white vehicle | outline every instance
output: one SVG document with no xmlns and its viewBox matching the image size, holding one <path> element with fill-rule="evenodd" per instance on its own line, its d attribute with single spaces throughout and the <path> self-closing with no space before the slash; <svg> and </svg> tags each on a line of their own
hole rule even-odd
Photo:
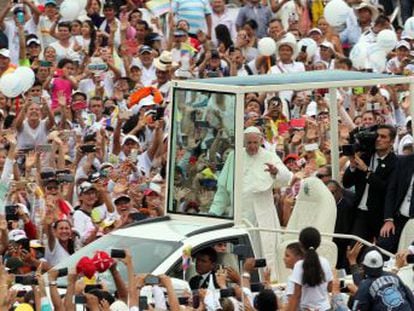
<svg viewBox="0 0 414 311">
<path fill-rule="evenodd" d="M 184 275 L 182 269 L 182 258 L 183 248 L 190 245 L 194 253 L 203 248 L 221 242 L 228 242 L 228 251 L 219 257 L 219 264 L 233 265 L 237 270 L 240 258 L 232 254 L 232 246 L 242 244 L 248 247 L 250 256 L 258 258 L 262 257 L 261 247 L 254 242 L 254 236 L 263 232 L 273 232 L 278 244 L 275 250 L 275 265 L 270 267 L 275 274 L 275 280 L 284 281 L 287 274 L 282 260 L 285 247 L 288 243 L 297 240 L 298 232 L 305 227 L 313 226 L 319 229 L 323 237 L 321 246 L 318 252 L 329 259 L 332 266 L 335 266 L 337 253 L 336 245 L 332 242 L 332 237 L 347 238 L 361 241 L 367 245 L 371 244 L 353 236 L 333 234 L 336 217 L 336 207 L 334 199 L 318 179 L 312 178 L 305 180 L 298 195 L 294 212 L 286 228 L 260 228 L 243 220 L 240 209 L 240 201 L 243 182 L 243 157 L 244 99 L 246 93 L 259 92 L 277 92 L 285 90 L 297 90 L 320 89 L 329 87 L 332 160 L 333 176 L 337 179 L 339 171 L 338 156 L 337 87 L 354 87 L 366 85 L 409 83 L 413 91 L 414 81 L 409 77 L 357 72 L 333 71 L 315 71 L 291 74 L 222 78 L 187 81 L 173 81 L 173 98 L 170 131 L 170 153 L 167 176 L 166 216 L 158 219 L 145 220 L 110 233 L 83 248 L 55 268 L 74 267 L 82 256 L 93 256 L 95 251 L 125 248 L 130 250 L 133 256 L 135 269 L 137 273 L 167 274 L 178 279 L 189 279 L 194 272 L 192 267 Z M 229 169 L 232 175 L 228 185 L 230 199 L 222 216 L 216 218 L 209 213 L 209 207 L 217 190 L 217 181 L 229 150 L 235 153 L 234 167 Z M 194 154 L 197 145 L 198 158 L 204 157 L 207 164 L 205 169 L 192 176 L 188 176 L 188 159 Z M 220 139 L 225 140 L 226 147 L 219 148 L 215 146 L 218 135 L 217 128 L 221 129 Z M 400 247 L 405 247 L 409 236 L 403 235 Z M 99 276 L 111 283 L 108 272 Z M 120 273 L 126 278 L 124 266 L 119 264 Z M 182 196 L 177 195 L 184 187 L 189 190 Z M 411 221 L 407 226 L 406 234 L 414 227 Z M 60 278 L 57 284 L 64 287 L 65 278 Z M 253 280 L 258 280 L 260 275 L 253 275 Z M 222 109 L 222 115 L 218 116 L 217 109 Z"/>
</svg>

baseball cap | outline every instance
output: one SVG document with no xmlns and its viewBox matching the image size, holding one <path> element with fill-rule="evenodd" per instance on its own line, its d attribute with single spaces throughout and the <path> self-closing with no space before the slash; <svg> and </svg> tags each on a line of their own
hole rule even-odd
<svg viewBox="0 0 414 311">
<path fill-rule="evenodd" d="M 312 29 L 308 31 L 308 35 L 312 34 L 310 33 L 316 32 L 320 34 L 321 35 L 323 35 L 322 31 L 318 28 L 314 27 L 316 28 L 312 28 Z"/>
<path fill-rule="evenodd" d="M 13 310 L 18 311 L 34 311 L 33 307 L 29 304 L 27 303 L 24 303 L 20 304 Z"/>
<path fill-rule="evenodd" d="M 8 49 L 2 48 L 4 49 L 0 49 L 0 55 L 7 58 L 10 58 L 10 53 Z"/>
<path fill-rule="evenodd" d="M 287 164 L 285 163 L 288 162 L 290 160 L 294 160 L 296 161 L 300 159 L 300 157 L 296 154 L 289 154 L 283 159 L 283 163 Z"/>
<path fill-rule="evenodd" d="M 185 30 L 181 29 L 176 29 L 174 32 L 174 36 L 183 36 L 187 35 L 187 32 Z"/>
<path fill-rule="evenodd" d="M 57 6 L 57 4 L 56 0 L 46 0 L 45 2 L 45 6 L 49 5 L 53 5 Z"/>
<path fill-rule="evenodd" d="M 139 54 L 147 53 L 151 53 L 153 49 L 149 46 L 148 45 L 144 45 L 142 46 L 141 46 L 139 50 Z"/>
<path fill-rule="evenodd" d="M 15 230 L 11 230 L 8 235 L 9 240 L 12 241 L 16 242 L 21 240 L 23 239 L 27 239 L 27 236 L 24 230 L 18 229 L 13 229 Z"/>
<path fill-rule="evenodd" d="M 87 181 L 85 181 L 81 183 L 78 187 L 78 191 L 79 195 L 80 195 L 92 189 L 94 189 L 96 190 L 95 186 L 91 183 Z"/>
<path fill-rule="evenodd" d="M 123 145 L 129 140 L 131 140 L 137 143 L 138 145 L 139 143 L 139 142 L 138 138 L 134 135 L 125 135 L 122 140 L 121 146 L 122 145 Z"/>
<path fill-rule="evenodd" d="M 40 40 L 36 38 L 32 38 L 30 39 L 26 42 L 27 47 L 28 46 L 29 46 L 33 43 L 35 43 L 37 45 L 41 45 Z"/>
<path fill-rule="evenodd" d="M 328 41 L 325 41 L 321 43 L 320 46 L 320 47 L 324 47 L 330 49 L 334 51 L 335 50 L 333 45 L 332 43 Z"/>
<path fill-rule="evenodd" d="M 103 4 L 103 9 L 109 8 L 116 9 L 116 4 L 112 1 L 106 1 L 104 5 Z"/>
<path fill-rule="evenodd" d="M 113 202 L 115 205 L 119 204 L 122 199 L 126 199 L 130 201 L 132 199 L 126 194 L 121 194 L 119 195 L 115 198 Z"/>
<path fill-rule="evenodd" d="M 383 264 L 384 266 L 383 258 L 381 254 L 376 247 L 368 247 L 365 253 L 362 263 L 364 270 L 367 275 L 374 276 L 380 276 L 382 272 Z"/>
<path fill-rule="evenodd" d="M 402 47 L 404 47 L 409 50 L 411 49 L 411 48 L 410 44 L 408 42 L 404 40 L 401 40 L 397 43 L 396 48 L 397 49 L 398 49 Z"/>
<path fill-rule="evenodd" d="M 162 37 L 157 33 L 152 33 L 148 34 L 145 38 L 145 40 L 150 42 L 155 41 L 161 41 L 162 39 Z"/>
</svg>

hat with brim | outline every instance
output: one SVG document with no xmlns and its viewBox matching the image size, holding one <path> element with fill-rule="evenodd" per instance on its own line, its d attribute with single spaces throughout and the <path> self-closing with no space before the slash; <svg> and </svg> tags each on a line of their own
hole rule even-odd
<svg viewBox="0 0 414 311">
<path fill-rule="evenodd" d="M 154 65 L 156 68 L 157 69 L 161 71 L 167 71 L 175 67 L 177 67 L 178 64 L 175 62 L 173 62 L 172 55 L 173 54 L 169 51 L 163 51 L 159 57 L 154 59 Z"/>
<path fill-rule="evenodd" d="M 321 43 L 320 46 L 320 47 L 324 47 L 333 50 L 331 51 L 335 51 L 334 45 L 330 42 L 329 41 L 325 41 Z"/>
<path fill-rule="evenodd" d="M 10 58 L 10 53 L 8 49 L 4 48 L 2 49 L 0 49 L 0 55 L 6 58 Z"/>
<path fill-rule="evenodd" d="M 283 159 L 283 163 L 285 164 L 291 160 L 292 160 L 296 161 L 300 159 L 300 157 L 296 154 L 289 154 Z"/>
<path fill-rule="evenodd" d="M 289 40 L 283 40 L 282 38 L 282 40 L 278 42 L 277 47 L 277 54 L 279 53 L 279 49 L 283 46 L 289 46 L 292 50 L 293 52 L 292 59 L 295 59 L 297 55 L 298 51 L 297 50 L 297 45 L 296 43 Z"/>
<path fill-rule="evenodd" d="M 114 199 L 113 203 L 116 205 L 119 204 L 122 200 L 126 200 L 130 201 L 132 199 L 126 194 L 122 194 L 118 196 Z"/>
<path fill-rule="evenodd" d="M 40 46 L 41 44 L 39 39 L 35 38 L 33 38 L 29 39 L 26 43 L 27 46 L 30 46 L 32 44 L 37 44 L 35 45 Z"/>
<path fill-rule="evenodd" d="M 411 48 L 410 43 L 406 42 L 408 41 L 402 40 L 398 42 L 396 46 L 396 49 L 400 49 L 402 47 L 406 48 L 408 50 L 412 49 Z"/>
<path fill-rule="evenodd" d="M 376 247 L 368 247 L 365 252 L 362 262 L 363 267 L 366 275 L 373 276 L 379 276 L 381 275 L 383 271 L 383 267 L 384 263 L 383 258 L 381 254 Z"/>
<path fill-rule="evenodd" d="M 81 183 L 78 187 L 78 191 L 79 195 L 80 195 L 88 191 L 94 189 L 92 190 L 96 190 L 95 186 L 91 183 L 87 181 L 85 181 Z"/>
<path fill-rule="evenodd" d="M 313 33 L 317 33 L 321 35 L 323 35 L 322 30 L 316 27 L 308 31 L 308 36 L 312 34 Z"/>
<path fill-rule="evenodd" d="M 139 144 L 139 142 L 138 138 L 134 135 L 128 135 L 124 136 L 122 140 L 121 145 L 123 145 L 129 140 L 131 140 L 138 144 Z"/>
<path fill-rule="evenodd" d="M 372 19 L 373 21 L 376 20 L 379 14 L 378 9 L 374 6 L 369 3 L 365 2 L 362 2 L 354 8 L 357 11 L 364 9 L 367 9 L 371 11 Z"/>
<path fill-rule="evenodd" d="M 57 4 L 56 0 L 46 0 L 44 4 L 45 6 L 50 5 L 58 6 L 57 5 Z"/>
</svg>

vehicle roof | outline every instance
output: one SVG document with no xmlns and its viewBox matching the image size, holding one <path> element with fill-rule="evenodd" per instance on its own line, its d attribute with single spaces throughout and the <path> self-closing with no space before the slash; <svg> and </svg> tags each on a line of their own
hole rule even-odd
<svg viewBox="0 0 414 311">
<path fill-rule="evenodd" d="M 154 221 L 147 221 L 139 222 L 128 227 L 116 230 L 113 234 L 129 237 L 135 237 L 151 239 L 156 239 L 168 241 L 181 241 L 189 237 L 206 232 L 233 227 L 233 222 L 228 220 L 214 219 L 207 217 L 199 217 L 175 215 L 167 216 L 160 219 L 154 219 Z"/>
</svg>

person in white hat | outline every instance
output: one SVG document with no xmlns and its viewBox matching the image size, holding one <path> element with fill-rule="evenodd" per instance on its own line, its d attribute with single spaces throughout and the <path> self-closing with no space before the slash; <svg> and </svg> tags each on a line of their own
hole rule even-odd
<svg viewBox="0 0 414 311">
<path fill-rule="evenodd" d="M 276 185 L 280 187 L 289 183 L 293 175 L 274 152 L 271 152 L 261 147 L 263 140 L 263 136 L 261 132 L 257 127 L 251 126 L 244 131 L 245 145 L 243 153 L 244 162 L 242 198 L 241 217 L 246 219 L 254 225 L 267 228 L 280 228 L 279 218 L 274 204 L 273 195 L 273 189 Z M 208 213 L 220 216 L 233 214 L 232 209 L 233 181 L 234 153 L 230 153 L 219 177 L 217 184 L 218 188 L 212 204 Z M 263 253 L 268 261 L 268 266 L 272 266 L 274 262 L 274 258 L 276 250 L 276 238 L 275 234 L 269 233 L 261 233 L 260 236 L 256 236 L 257 245 L 262 245 Z"/>
<path fill-rule="evenodd" d="M 280 74 L 298 72 L 303 72 L 306 70 L 304 64 L 300 62 L 295 61 L 298 51 L 297 44 L 291 38 L 285 37 L 278 42 L 277 47 L 277 53 L 278 57 L 275 65 L 270 68 L 270 74 Z M 288 108 L 285 102 L 291 102 L 293 94 L 293 91 L 288 90 L 279 92 L 279 96 L 284 103 L 283 112 L 286 115 L 288 115 Z"/>
<path fill-rule="evenodd" d="M 173 70 L 179 65 L 173 61 L 171 52 L 164 50 L 159 57 L 154 60 L 154 65 L 156 69 L 156 79 L 152 85 L 157 88 L 163 95 L 165 101 L 169 101 L 170 87 L 170 82 Z"/>
<path fill-rule="evenodd" d="M 386 70 L 388 73 L 399 74 L 403 73 L 405 66 L 409 65 L 410 59 L 410 52 L 411 48 L 410 43 L 404 40 L 402 40 L 397 43 L 396 48 L 397 55 L 388 61 L 386 66 Z"/>
</svg>

